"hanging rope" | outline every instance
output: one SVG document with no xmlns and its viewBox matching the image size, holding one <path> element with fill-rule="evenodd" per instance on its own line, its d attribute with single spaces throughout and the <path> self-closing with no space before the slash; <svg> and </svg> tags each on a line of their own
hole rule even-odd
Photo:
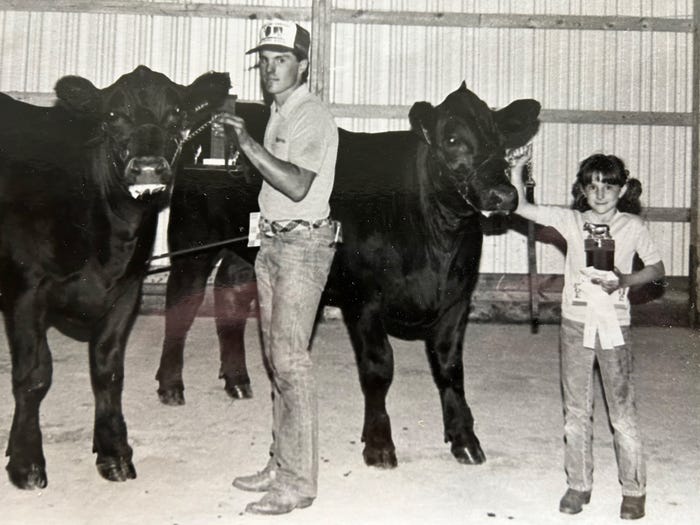
<svg viewBox="0 0 700 525">
<path fill-rule="evenodd" d="M 528 271 L 528 275 L 530 298 L 531 332 L 534 334 L 538 333 L 539 327 L 539 297 L 537 267 L 536 248 L 536 227 L 534 221 L 528 221 L 527 228 Z M 531 204 L 535 204 L 534 193 L 534 189 L 536 184 L 532 175 L 532 161 L 529 160 L 524 168 L 523 175 L 525 179 L 526 199 Z M 527 146 L 530 160 L 531 157 L 532 144 L 528 144 Z"/>
<path fill-rule="evenodd" d="M 531 221 L 527 221 L 527 248 L 528 270 L 528 279 L 530 303 L 530 321 L 532 334 L 538 333 L 539 327 L 539 297 L 537 267 L 536 248 L 536 228 L 535 223 Z M 517 159 L 527 154 L 529 159 L 523 170 L 523 180 L 525 187 L 525 197 L 528 203 L 534 204 L 534 189 L 536 184 L 532 175 L 532 142 L 520 147 L 507 152 L 507 160 L 512 167 Z"/>
</svg>

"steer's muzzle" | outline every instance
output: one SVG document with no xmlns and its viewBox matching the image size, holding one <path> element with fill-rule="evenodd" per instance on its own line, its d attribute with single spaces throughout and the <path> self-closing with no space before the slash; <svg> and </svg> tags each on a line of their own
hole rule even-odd
<svg viewBox="0 0 700 525">
<path fill-rule="evenodd" d="M 506 171 L 508 165 L 506 161 L 499 157 L 491 157 L 478 167 L 476 176 L 472 182 L 472 187 L 476 198 L 474 203 L 479 210 L 483 212 L 495 212 L 508 213 L 517 209 L 518 203 L 518 196 L 515 187 L 511 184 Z"/>
<path fill-rule="evenodd" d="M 481 209 L 485 211 L 511 212 L 518 208 L 518 197 L 517 192 L 513 186 L 509 184 L 504 184 L 493 187 L 487 190 L 483 196 Z"/>
<path fill-rule="evenodd" d="M 169 184 L 172 175 L 170 165 L 165 158 L 158 156 L 133 157 L 128 163 L 125 170 L 125 176 L 127 180 L 140 184 Z"/>
</svg>

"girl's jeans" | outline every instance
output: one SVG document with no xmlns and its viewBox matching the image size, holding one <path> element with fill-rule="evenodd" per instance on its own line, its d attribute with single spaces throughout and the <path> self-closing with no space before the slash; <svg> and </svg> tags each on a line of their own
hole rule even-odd
<svg viewBox="0 0 700 525">
<path fill-rule="evenodd" d="M 593 434 L 594 362 L 598 360 L 604 393 L 608 409 L 609 421 L 613 428 L 613 440 L 617 460 L 619 480 L 622 486 L 622 494 L 628 496 L 640 496 L 646 493 L 646 472 L 640 432 L 638 428 L 632 374 L 632 355 L 629 344 L 630 326 L 621 326 L 624 339 L 628 344 L 610 349 L 602 349 L 596 335 L 596 349 L 584 348 L 583 343 L 584 324 L 563 318 L 560 329 L 561 377 L 565 426 L 565 467 L 569 488 L 580 491 L 590 491 L 592 487 L 593 464 L 592 441 Z"/>
<path fill-rule="evenodd" d="M 310 345 L 318 308 L 335 250 L 333 226 L 327 225 L 315 229 L 299 228 L 270 237 L 263 236 L 255 264 L 260 312 L 260 324 L 263 341 L 264 355 L 271 381 L 273 406 L 273 442 L 271 448 L 271 458 L 268 468 L 276 469 L 276 479 L 284 490 L 289 490 L 303 497 L 315 497 L 317 492 L 318 464 L 318 421 L 316 391 Z"/>
</svg>

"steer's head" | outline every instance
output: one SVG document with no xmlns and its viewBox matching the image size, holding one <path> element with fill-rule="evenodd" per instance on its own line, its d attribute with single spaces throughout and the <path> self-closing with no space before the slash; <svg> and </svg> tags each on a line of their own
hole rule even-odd
<svg viewBox="0 0 700 525">
<path fill-rule="evenodd" d="M 525 145 L 538 132 L 540 104 L 532 99 L 517 100 L 501 110 L 493 111 L 463 84 L 436 107 L 426 102 L 417 102 L 411 109 L 409 116 L 413 130 L 418 133 L 428 146 L 439 166 L 439 177 L 449 179 L 454 189 L 469 205 L 481 212 L 510 212 L 517 208 L 517 194 L 509 179 L 508 163 L 505 159 L 507 150 Z"/>
<path fill-rule="evenodd" d="M 183 141 L 194 127 L 206 121 L 212 110 L 221 104 L 230 86 L 229 74 L 210 72 L 199 77 L 189 87 L 174 83 L 163 74 L 152 71 L 144 66 L 139 66 L 107 88 L 99 89 L 83 77 L 71 76 L 60 78 L 55 88 L 60 102 L 79 117 L 87 119 L 96 124 L 95 142 L 101 147 L 96 154 L 98 162 L 108 158 L 108 186 L 128 190 L 134 199 L 148 201 L 172 187 L 173 167 Z M 99 167 L 93 167 L 93 171 L 99 171 Z"/>
</svg>

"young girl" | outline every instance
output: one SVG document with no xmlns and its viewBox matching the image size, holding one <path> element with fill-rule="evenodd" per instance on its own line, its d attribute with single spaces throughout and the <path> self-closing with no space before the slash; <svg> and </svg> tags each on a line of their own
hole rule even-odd
<svg viewBox="0 0 700 525">
<path fill-rule="evenodd" d="M 565 422 L 565 467 L 568 489 L 560 501 L 560 512 L 576 514 L 590 501 L 593 469 L 592 440 L 594 362 L 598 361 L 610 422 L 613 428 L 618 471 L 623 496 L 620 513 L 622 519 L 637 519 L 644 516 L 646 476 L 640 431 L 638 427 L 632 377 L 632 356 L 630 344 L 630 308 L 627 293 L 629 287 L 641 285 L 665 277 L 664 265 L 645 225 L 637 215 L 640 210 L 641 182 L 630 178 L 622 160 L 612 155 L 595 154 L 582 161 L 572 190 L 574 201 L 572 209 L 529 204 L 525 198 L 521 170 L 530 157 L 526 152 L 513 166 L 513 181 L 519 193 L 519 205 L 516 213 L 529 220 L 557 229 L 567 241 L 560 334 L 561 376 Z M 592 225 L 607 225 L 614 244 L 614 272 L 597 272 L 587 267 L 584 244 Z M 643 260 L 645 267 L 636 272 L 631 269 L 635 253 Z"/>
</svg>

